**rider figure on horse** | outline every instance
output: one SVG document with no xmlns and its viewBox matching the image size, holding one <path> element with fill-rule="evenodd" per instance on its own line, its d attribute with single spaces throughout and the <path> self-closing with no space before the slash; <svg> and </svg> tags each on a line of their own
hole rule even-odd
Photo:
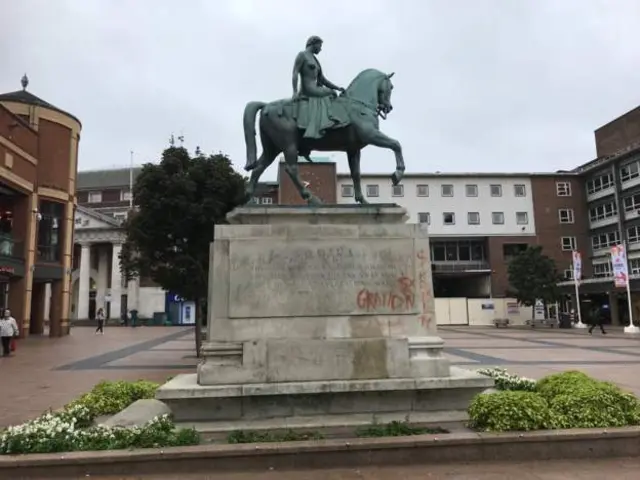
<svg viewBox="0 0 640 480">
<path fill-rule="evenodd" d="M 307 41 L 305 50 L 301 51 L 296 57 L 292 75 L 293 99 L 296 105 L 296 116 L 298 123 L 304 130 L 303 138 L 316 139 L 322 138 L 326 130 L 341 123 L 341 119 L 332 115 L 332 100 L 337 97 L 336 91 L 345 92 L 344 88 L 339 87 L 328 80 L 324 75 L 320 64 L 316 56 L 322 51 L 323 40 L 317 36 L 311 36 Z"/>
</svg>

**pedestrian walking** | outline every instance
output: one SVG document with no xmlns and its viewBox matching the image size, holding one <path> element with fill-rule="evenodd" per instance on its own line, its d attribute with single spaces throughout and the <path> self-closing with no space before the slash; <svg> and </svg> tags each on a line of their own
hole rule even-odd
<svg viewBox="0 0 640 480">
<path fill-rule="evenodd" d="M 591 325 L 589 329 L 588 328 L 588 333 L 591 335 L 595 327 L 599 327 L 602 334 L 608 333 L 604 330 L 603 323 L 604 319 L 602 313 L 597 309 L 593 309 L 591 317 Z"/>
<path fill-rule="evenodd" d="M 95 333 L 96 334 L 101 333 L 99 334 L 104 334 L 104 325 L 106 317 L 103 308 L 99 308 L 96 314 L 97 326 Z"/>
<path fill-rule="evenodd" d="M 0 336 L 2 348 L 2 355 L 7 358 L 11 353 L 11 346 L 12 340 L 19 335 L 19 331 L 16 320 L 12 317 L 9 309 L 5 309 L 2 318 L 0 318 Z"/>
</svg>

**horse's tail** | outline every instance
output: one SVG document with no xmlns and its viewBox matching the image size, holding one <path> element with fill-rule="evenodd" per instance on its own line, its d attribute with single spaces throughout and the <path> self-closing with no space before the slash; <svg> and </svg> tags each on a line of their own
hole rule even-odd
<svg viewBox="0 0 640 480">
<path fill-rule="evenodd" d="M 254 169 L 257 163 L 257 152 L 255 123 L 257 114 L 267 103 L 254 101 L 256 102 L 249 102 L 245 107 L 243 117 L 243 122 L 246 150 L 246 159 L 245 170 L 248 171 Z"/>
</svg>

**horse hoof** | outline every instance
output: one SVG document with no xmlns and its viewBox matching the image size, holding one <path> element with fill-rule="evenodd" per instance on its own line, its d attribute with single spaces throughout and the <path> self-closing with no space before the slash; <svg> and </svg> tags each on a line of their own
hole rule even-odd
<svg viewBox="0 0 640 480">
<path fill-rule="evenodd" d="M 356 198 L 356 203 L 363 205 L 367 205 L 370 203 L 363 198 Z"/>
<path fill-rule="evenodd" d="M 255 169 L 256 165 L 256 163 L 252 163 L 254 164 L 247 164 L 244 166 L 244 170 L 247 171 L 247 172 L 252 170 Z"/>
<path fill-rule="evenodd" d="M 399 184 L 401 180 L 403 175 L 399 172 L 397 171 L 393 173 L 391 177 L 392 183 L 395 186 Z"/>
</svg>

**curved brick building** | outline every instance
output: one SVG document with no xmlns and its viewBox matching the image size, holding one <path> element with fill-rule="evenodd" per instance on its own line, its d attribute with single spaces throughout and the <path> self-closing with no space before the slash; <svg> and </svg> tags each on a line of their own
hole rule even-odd
<svg viewBox="0 0 640 480">
<path fill-rule="evenodd" d="M 75 116 L 60 109 L 27 91 L 28 81 L 26 75 L 22 80 L 22 90 L 0 94 L 0 307 L 9 307 L 20 326 L 22 336 L 43 334 L 45 326 L 45 318 L 49 319 L 49 336 L 67 335 L 69 330 L 69 303 L 75 190 L 81 123 Z"/>
</svg>

